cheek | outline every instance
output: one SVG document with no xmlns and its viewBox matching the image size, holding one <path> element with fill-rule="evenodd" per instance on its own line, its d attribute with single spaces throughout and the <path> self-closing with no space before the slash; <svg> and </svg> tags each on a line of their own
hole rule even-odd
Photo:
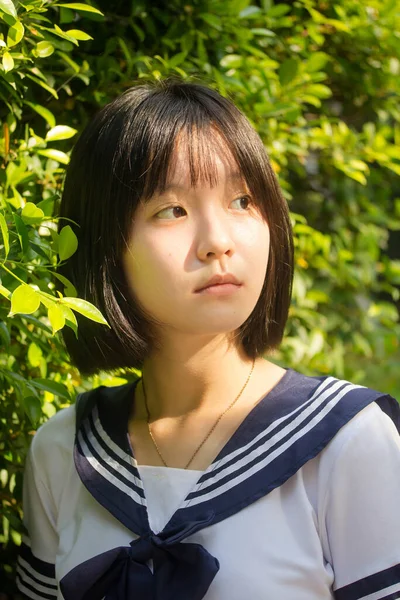
<svg viewBox="0 0 400 600">
<path fill-rule="evenodd" d="M 174 286 L 179 278 L 180 257 L 176 252 L 176 243 L 165 244 L 162 235 L 155 239 L 150 240 L 142 239 L 138 239 L 130 245 L 129 253 L 126 253 L 124 266 L 127 278 L 131 289 L 139 300 L 145 304 L 157 302 L 157 298 L 160 298 L 168 294 L 168 290 L 172 290 Z"/>
<path fill-rule="evenodd" d="M 242 243 L 243 250 L 247 255 L 247 259 L 251 261 L 253 271 L 262 271 L 265 275 L 265 269 L 266 271 L 269 256 L 270 244 L 270 234 L 268 225 L 265 222 L 255 221 L 249 231 L 247 236 L 243 236 L 241 244 Z"/>
</svg>

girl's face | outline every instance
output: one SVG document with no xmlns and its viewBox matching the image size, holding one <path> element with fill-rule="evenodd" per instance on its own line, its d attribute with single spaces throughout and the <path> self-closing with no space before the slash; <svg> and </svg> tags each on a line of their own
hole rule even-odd
<svg viewBox="0 0 400 600">
<path fill-rule="evenodd" d="M 253 204 L 245 183 L 233 162 L 215 149 L 215 162 L 219 179 L 215 187 L 199 182 L 196 187 L 191 187 L 186 148 L 178 146 L 174 171 L 167 182 L 167 188 L 162 195 L 155 195 L 145 204 L 140 204 L 136 211 L 123 261 L 128 283 L 136 299 L 149 314 L 172 333 L 203 335 L 227 334 L 235 331 L 246 321 L 257 303 L 265 278 L 269 253 L 269 227 Z M 216 286 L 200 291 L 214 275 L 232 275 L 238 283 Z"/>
</svg>

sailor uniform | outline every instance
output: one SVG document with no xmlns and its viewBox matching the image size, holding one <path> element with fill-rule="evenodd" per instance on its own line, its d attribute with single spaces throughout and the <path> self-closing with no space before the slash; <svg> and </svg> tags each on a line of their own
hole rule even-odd
<svg viewBox="0 0 400 600">
<path fill-rule="evenodd" d="M 308 377 L 288 368 L 282 379 L 250 412 L 206 471 L 137 466 L 129 440 L 127 424 L 136 382 L 112 388 L 102 386 L 91 391 L 92 404 L 75 437 L 75 407 L 61 410 L 37 431 L 28 454 L 24 484 L 24 520 L 28 533 L 23 539 L 18 564 L 17 584 L 23 595 L 34 600 L 225 600 L 264 599 L 295 600 L 379 600 L 400 598 L 400 412 L 398 403 L 388 395 L 332 377 Z"/>
</svg>

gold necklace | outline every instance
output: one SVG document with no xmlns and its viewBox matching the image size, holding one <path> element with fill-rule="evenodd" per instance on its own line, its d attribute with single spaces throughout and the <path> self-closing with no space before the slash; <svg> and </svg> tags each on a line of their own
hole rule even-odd
<svg viewBox="0 0 400 600">
<path fill-rule="evenodd" d="M 239 393 L 233 401 L 222 413 L 218 418 L 210 430 L 205 438 L 197 448 L 191 458 L 187 464 L 183 469 L 187 469 L 190 464 L 193 460 L 196 455 L 215 429 L 219 422 L 226 413 L 238 400 L 241 396 L 247 385 L 248 384 L 254 369 L 255 364 L 255 360 L 254 358 L 251 370 L 249 374 L 245 383 Z M 151 431 L 150 422 L 150 415 L 147 402 L 147 398 L 145 389 L 143 375 L 142 377 L 142 386 L 145 405 L 146 410 L 147 414 L 147 422 L 149 434 L 151 438 L 159 456 L 166 467 L 168 466 L 163 457 L 155 440 Z"/>
</svg>

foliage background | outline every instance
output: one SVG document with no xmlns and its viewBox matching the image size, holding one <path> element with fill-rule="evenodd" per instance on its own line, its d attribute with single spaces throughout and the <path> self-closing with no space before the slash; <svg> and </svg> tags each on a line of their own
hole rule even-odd
<svg viewBox="0 0 400 600">
<path fill-rule="evenodd" d="M 39 424 L 73 400 L 76 392 L 97 384 L 115 385 L 133 374 L 108 372 L 86 380 L 71 366 L 58 331 L 64 326 L 75 327 L 74 310 L 101 321 L 96 309 L 77 300 L 73 287 L 65 280 L 62 298 L 55 293 L 55 267 L 74 252 L 77 242 L 67 224 L 57 234 L 57 212 L 64 169 L 77 134 L 97 109 L 137 81 L 153 80 L 172 75 L 205 81 L 230 97 L 246 113 L 264 141 L 290 207 L 296 236 L 296 271 L 292 307 L 286 338 L 275 360 L 307 374 L 331 374 L 386 391 L 400 398 L 400 385 L 397 375 L 399 358 L 400 214 L 400 111 L 399 107 L 400 65 L 400 8 L 397 0 L 336 0 L 300 0 L 288 3 L 265 0 L 172 0 L 163 8 L 148 0 L 64 4 L 50 0 L 0 1 L 0 118 L 1 124 L 0 219 L 0 592 L 12 592 L 15 560 L 21 532 L 21 498 L 23 463 L 30 440 Z"/>
</svg>

